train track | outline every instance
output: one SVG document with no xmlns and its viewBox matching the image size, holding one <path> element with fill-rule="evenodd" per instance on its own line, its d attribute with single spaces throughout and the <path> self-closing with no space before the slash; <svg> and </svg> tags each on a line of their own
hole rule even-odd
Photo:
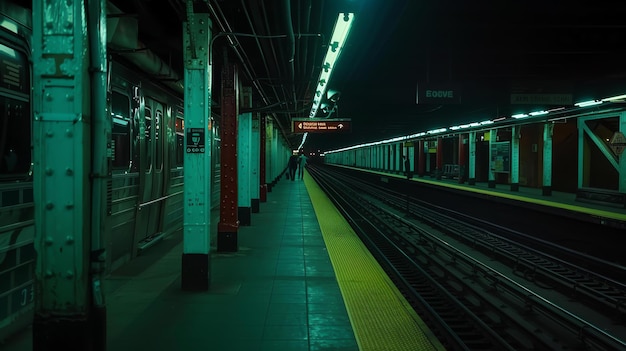
<svg viewBox="0 0 626 351">
<path fill-rule="evenodd" d="M 570 311 L 571 304 L 563 304 L 563 300 L 569 301 L 576 297 L 576 304 L 582 308 L 599 308 L 604 315 L 613 314 L 609 318 L 623 317 L 624 288 L 616 281 L 574 265 L 538 250 L 492 233 L 488 223 L 470 223 L 460 214 L 452 215 L 441 209 L 434 209 L 411 198 L 406 194 L 396 194 L 378 186 L 373 186 L 339 173 L 330 173 L 311 167 L 310 172 L 346 216 L 351 224 L 418 312 L 449 350 L 526 350 L 586 349 L 609 350 L 626 348 L 625 343 L 605 328 Z M 513 279 L 503 272 L 524 273 Z M 506 232 L 505 228 L 498 227 L 499 232 Z M 574 252 L 568 252 L 569 257 L 576 256 Z"/>
</svg>

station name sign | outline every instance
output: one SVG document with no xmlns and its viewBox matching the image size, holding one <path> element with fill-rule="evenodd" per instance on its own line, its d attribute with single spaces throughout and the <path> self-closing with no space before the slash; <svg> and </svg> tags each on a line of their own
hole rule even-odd
<svg viewBox="0 0 626 351">
<path fill-rule="evenodd" d="M 528 104 L 551 105 L 573 105 L 573 94 L 538 94 L 540 93 L 522 94 L 515 93 L 511 95 L 511 104 Z"/>
<path fill-rule="evenodd" d="M 292 133 L 341 133 L 350 132 L 351 128 L 351 119 L 336 119 L 314 118 L 292 118 Z"/>
<path fill-rule="evenodd" d="M 447 84 L 430 84 L 420 83 L 417 85 L 416 104 L 437 104 L 441 105 L 450 104 L 461 104 L 461 96 L 460 87 L 456 84 L 451 83 Z"/>
</svg>

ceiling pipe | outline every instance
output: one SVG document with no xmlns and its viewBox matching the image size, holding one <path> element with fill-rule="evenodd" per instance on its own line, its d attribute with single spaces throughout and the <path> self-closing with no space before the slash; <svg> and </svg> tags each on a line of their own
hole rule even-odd
<svg viewBox="0 0 626 351">
<path fill-rule="evenodd" d="M 291 0 L 284 0 L 284 4 L 283 8 L 284 10 L 283 17 L 285 22 L 284 23 L 288 41 L 287 44 L 287 66 L 289 70 L 288 73 L 289 77 L 291 80 L 291 96 L 294 109 L 297 108 L 296 104 L 297 102 L 295 88 L 295 69 L 294 65 L 295 57 L 295 37 L 293 27 L 292 17 L 291 10 Z"/>
<path fill-rule="evenodd" d="M 316 67 L 313 63 L 311 66 L 310 72 L 305 72 L 305 76 L 303 78 L 309 82 L 313 82 L 313 84 L 308 83 L 304 96 L 314 96 L 317 85 L 317 79 L 320 71 L 323 64 L 323 56 L 320 60 L 320 67 Z M 322 48 L 326 48 L 326 44 L 327 46 L 330 39 L 330 37 L 322 42 L 322 45 L 313 45 L 312 55 L 314 64 L 318 55 L 318 49 Z M 323 16 L 320 14 L 324 13 L 324 7 L 325 3 L 324 0 L 321 0 L 319 9 L 320 13 L 318 17 L 319 19 L 317 23 L 317 32 L 321 32 L 322 22 Z"/>
<path fill-rule="evenodd" d="M 281 83 L 285 81 L 284 74 L 282 67 L 285 67 L 283 63 L 279 61 L 279 56 L 277 55 L 275 46 L 273 41 L 270 41 L 269 45 L 271 50 L 278 76 Z M 265 5 L 264 1 L 257 1 L 260 5 L 263 20 L 265 29 L 270 35 L 272 31 L 269 21 L 268 23 L 268 14 Z M 278 125 L 286 140 L 288 140 L 287 136 L 291 129 L 287 130 L 275 112 L 274 115 L 274 120 Z M 277 96 L 278 101 L 288 101 L 288 95 L 285 89 L 285 84 L 280 84 L 282 98 Z M 289 117 L 286 121 L 288 125 L 290 122 Z M 280 50 L 283 47 L 279 47 Z"/>
<path fill-rule="evenodd" d="M 255 36 L 255 40 L 257 45 L 257 47 L 261 56 L 261 60 L 265 69 L 267 76 L 271 78 L 271 73 L 267 63 L 267 61 L 264 50 L 262 49 L 260 41 L 256 30 L 246 5 L 245 6 L 244 0 L 241 0 L 242 7 L 244 11 L 247 20 L 252 32 Z M 273 84 L 270 86 L 278 102 L 280 101 L 277 90 Z M 256 81 L 259 78 L 255 78 Z"/>
<path fill-rule="evenodd" d="M 300 90 L 301 93 L 305 94 L 307 90 L 307 84 L 311 84 L 306 78 L 307 67 L 308 59 L 309 45 L 310 47 L 309 39 L 303 39 L 302 49 L 299 49 L 299 51 L 301 62 L 300 69 L 298 73 L 298 81 L 302 81 L 304 86 Z M 309 33 L 311 24 L 310 18 L 312 9 L 311 0 L 304 0 L 303 13 L 304 27 L 302 30 L 299 26 L 299 33 L 306 32 L 304 33 Z M 301 42 L 299 39 L 298 43 L 299 47 Z M 299 4 L 303 3 L 299 0 Z"/>
<path fill-rule="evenodd" d="M 259 93 L 265 104 L 269 104 L 265 91 L 259 86 L 254 77 L 256 77 L 256 73 L 252 71 L 250 61 L 240 45 L 240 44 L 237 38 L 233 36 L 228 36 L 228 40 L 231 42 L 231 46 L 238 59 L 242 64 L 246 76 L 251 80 L 254 87 Z M 211 14 L 212 18 L 217 24 L 221 32 L 232 32 L 230 25 L 226 22 L 225 17 L 219 6 L 216 2 L 214 8 L 213 4 L 214 0 L 204 0 Z M 219 13 L 222 16 L 218 16 L 218 11 Z"/>
<path fill-rule="evenodd" d="M 137 21 L 133 19 L 128 20 L 127 15 L 118 8 L 109 2 L 107 2 L 107 46 L 111 49 L 118 55 L 123 57 L 141 69 L 146 73 L 159 79 L 168 87 L 181 94 L 183 93 L 183 81 L 177 73 L 168 65 L 138 40 L 138 36 Z"/>
<path fill-rule="evenodd" d="M 266 93 L 255 78 L 257 76 L 251 67 L 250 61 L 238 40 L 235 36 L 228 36 L 228 38 L 231 42 L 231 47 L 238 59 L 241 63 L 248 79 L 251 81 L 254 87 L 259 93 L 265 105 L 269 105 L 268 97 Z M 208 7 L 212 17 L 222 32 L 233 32 L 216 0 L 204 0 Z M 277 122 L 285 140 L 289 140 L 284 126 L 274 117 L 273 119 Z"/>
<path fill-rule="evenodd" d="M 282 83 L 285 81 L 283 68 L 284 66 L 278 59 L 279 55 L 277 55 L 275 47 L 273 42 L 270 42 L 269 44 L 274 62 L 279 78 L 280 85 L 283 98 L 277 97 L 279 101 L 287 101 L 288 97 L 286 92 Z M 268 34 L 272 32 L 270 25 L 268 21 L 268 16 L 264 1 L 258 1 L 260 4 L 262 15 L 264 22 L 264 26 Z M 279 47 L 280 50 L 283 47 Z"/>
</svg>

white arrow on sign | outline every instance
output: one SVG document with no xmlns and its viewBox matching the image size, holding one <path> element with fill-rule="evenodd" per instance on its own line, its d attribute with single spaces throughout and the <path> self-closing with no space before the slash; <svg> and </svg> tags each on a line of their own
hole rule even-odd
<svg viewBox="0 0 626 351">
<path fill-rule="evenodd" d="M 299 123 L 298 126 L 299 129 L 303 129 L 303 124 L 301 123 Z"/>
<path fill-rule="evenodd" d="M 344 125 L 342 124 L 338 124 L 338 128 L 340 129 L 343 128 Z"/>
</svg>

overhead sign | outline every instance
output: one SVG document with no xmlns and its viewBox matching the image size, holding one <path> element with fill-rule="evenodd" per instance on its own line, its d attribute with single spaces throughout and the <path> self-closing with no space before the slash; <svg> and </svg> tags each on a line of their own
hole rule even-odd
<svg viewBox="0 0 626 351">
<path fill-rule="evenodd" d="M 541 94 L 537 93 L 523 94 L 517 94 L 513 93 L 515 94 L 511 94 L 511 104 L 521 104 L 544 105 L 573 105 L 573 99 L 572 94 Z"/>
<path fill-rule="evenodd" d="M 619 156 L 623 152 L 626 147 L 626 137 L 623 133 L 618 131 L 614 133 L 614 134 L 610 140 L 610 146 L 614 153 Z"/>
<path fill-rule="evenodd" d="M 436 104 L 440 105 L 449 104 L 461 104 L 461 95 L 460 88 L 453 84 L 439 84 L 435 85 L 431 84 L 422 84 L 417 84 L 416 104 Z"/>
<path fill-rule="evenodd" d="M 297 133 L 332 133 L 349 132 L 351 129 L 351 119 L 336 119 L 314 118 L 292 118 L 292 132 Z"/>
</svg>

